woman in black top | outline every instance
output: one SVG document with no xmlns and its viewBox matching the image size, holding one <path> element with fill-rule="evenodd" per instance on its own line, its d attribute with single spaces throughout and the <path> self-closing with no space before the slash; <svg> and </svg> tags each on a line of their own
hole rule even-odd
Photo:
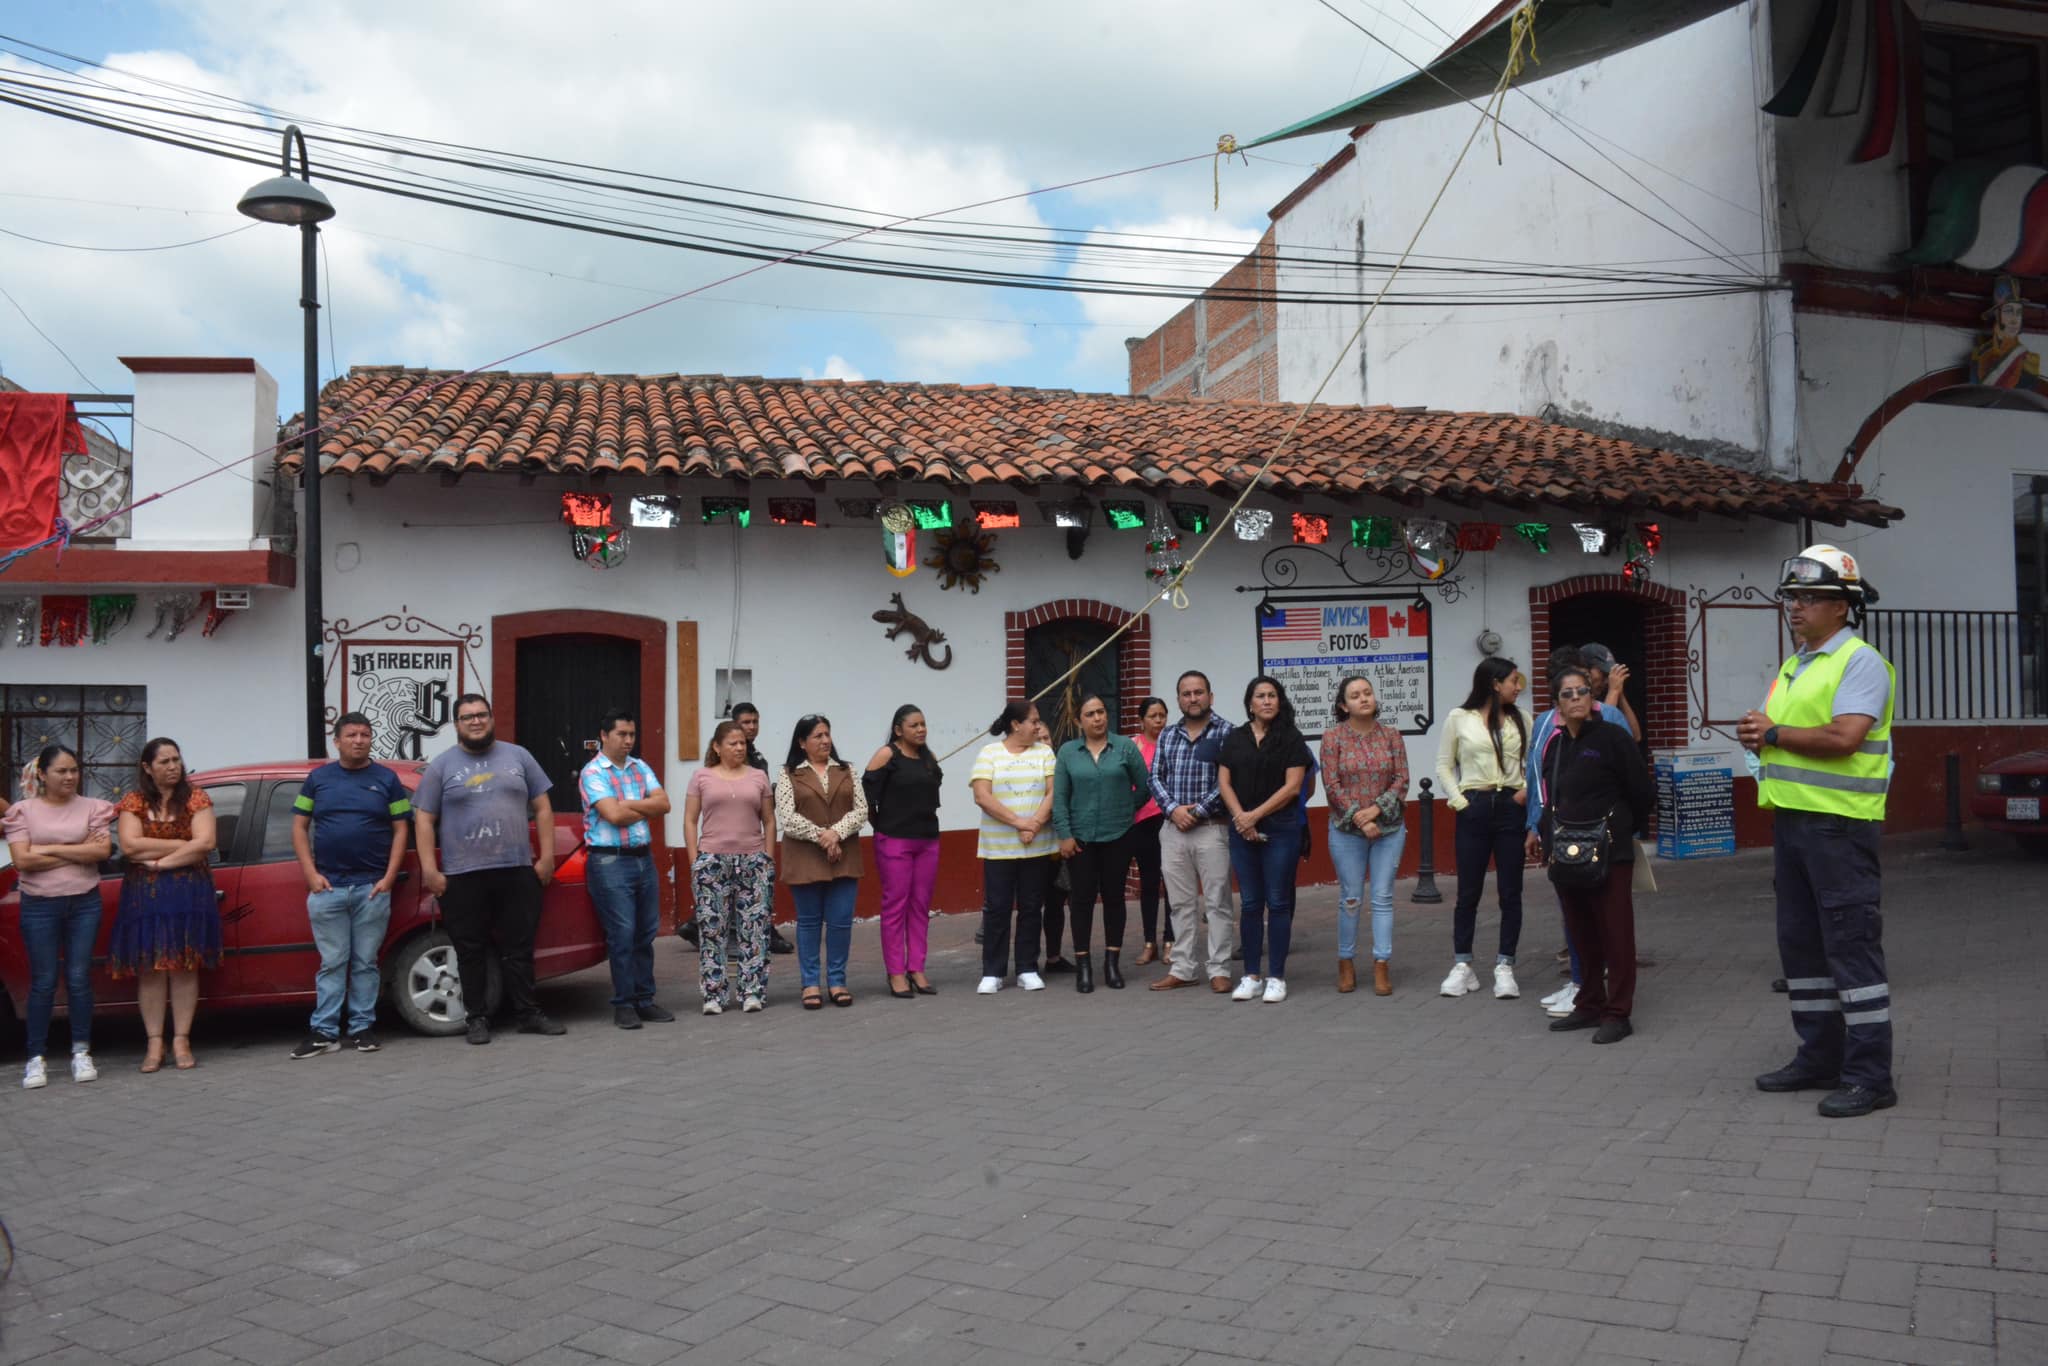
<svg viewBox="0 0 2048 1366">
<path fill-rule="evenodd" d="M 891 995 L 900 999 L 937 994 L 925 975 L 930 904 L 939 863 L 939 809 L 942 771 L 927 745 L 927 722 L 918 707 L 899 706 L 892 720 L 890 741 L 873 755 L 863 776 L 881 892 L 880 924 L 883 955 Z"/>
<path fill-rule="evenodd" d="M 1653 783 L 1632 734 L 1598 716 L 1590 678 L 1584 670 L 1570 666 L 1555 677 L 1558 726 L 1537 758 L 1538 783 L 1529 800 L 1539 804 L 1538 830 L 1527 835 L 1527 852 L 1550 858 L 1556 844 L 1556 823 L 1591 824 L 1605 817 L 1609 846 L 1605 872 L 1594 886 L 1575 886 L 1559 881 L 1555 864 L 1551 873 L 1564 911 L 1569 939 L 1579 952 L 1583 973 L 1573 1012 L 1549 1025 L 1554 1032 L 1598 1027 L 1593 1042 L 1608 1045 L 1630 1036 L 1636 973 L 1632 891 L 1635 831 L 1646 828 L 1655 798 Z"/>
<path fill-rule="evenodd" d="M 1219 792 L 1231 818 L 1230 859 L 1239 890 L 1245 975 L 1232 993 L 1232 1000 L 1277 1003 L 1286 999 L 1285 973 L 1304 824 L 1299 798 L 1313 760 L 1307 744 L 1295 726 L 1293 707 L 1279 681 L 1262 675 L 1248 685 L 1245 701 L 1248 723 L 1232 730 L 1222 743 L 1218 760 Z"/>
</svg>

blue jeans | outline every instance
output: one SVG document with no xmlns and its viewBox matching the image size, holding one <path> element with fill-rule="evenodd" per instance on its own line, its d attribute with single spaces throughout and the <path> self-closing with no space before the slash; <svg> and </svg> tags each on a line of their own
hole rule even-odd
<svg viewBox="0 0 2048 1366">
<path fill-rule="evenodd" d="M 1298 825 L 1291 830 L 1268 832 L 1262 842 L 1247 841 L 1232 828 L 1229 837 L 1230 861 L 1239 891 L 1239 917 L 1246 975 L 1258 978 L 1263 962 L 1272 977 L 1284 979 L 1291 932 L 1303 829 Z"/>
<path fill-rule="evenodd" d="M 1373 959 L 1382 962 L 1390 960 L 1393 916 L 1393 887 L 1405 843 L 1405 826 L 1400 826 L 1371 841 L 1348 826 L 1340 829 L 1333 820 L 1330 829 L 1330 853 L 1340 886 L 1337 953 L 1340 960 L 1354 960 L 1361 900 L 1369 879 Z"/>
<path fill-rule="evenodd" d="M 315 977 L 316 1003 L 311 1019 L 311 1032 L 329 1038 L 338 1037 L 345 995 L 350 1035 L 366 1032 L 373 1026 L 379 986 L 378 958 L 390 915 L 390 893 L 373 894 L 371 883 L 334 887 L 325 892 L 309 893 L 307 901 L 309 924 L 321 961 Z"/>
<path fill-rule="evenodd" d="M 802 987 L 821 986 L 819 955 L 821 929 L 824 937 L 825 962 L 823 984 L 828 987 L 844 987 L 850 951 L 858 878 L 844 877 L 822 882 L 792 885 L 790 889 L 797 910 L 797 956 Z"/>
<path fill-rule="evenodd" d="M 89 1048 L 93 1007 L 91 963 L 103 906 L 98 888 L 91 891 L 51 897 L 22 894 L 20 898 L 20 929 L 29 958 L 31 982 L 27 1005 L 27 1056 L 44 1056 L 53 1012 L 60 956 L 64 964 L 71 1040 L 74 1051 Z"/>
<path fill-rule="evenodd" d="M 659 930 L 659 889 L 652 855 L 630 856 L 591 846 L 587 855 L 587 888 L 606 939 L 615 1008 L 653 1004 L 655 995 L 653 944 Z"/>
</svg>

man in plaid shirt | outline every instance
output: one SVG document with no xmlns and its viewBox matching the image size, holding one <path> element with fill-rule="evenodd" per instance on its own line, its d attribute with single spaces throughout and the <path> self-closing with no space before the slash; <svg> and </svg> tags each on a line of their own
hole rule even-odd
<svg viewBox="0 0 2048 1366">
<path fill-rule="evenodd" d="M 1212 992 L 1228 992 L 1236 925 L 1231 901 L 1228 829 L 1218 785 L 1218 757 L 1233 724 L 1212 712 L 1212 686 L 1204 673 L 1189 670 L 1178 678 L 1176 692 L 1184 719 L 1160 734 L 1151 775 L 1151 793 L 1167 818 L 1161 830 L 1161 867 L 1172 908 L 1173 937 L 1168 974 L 1152 984 L 1152 990 L 1172 990 L 1196 982 L 1197 927 L 1205 918 L 1208 931 L 1207 969 Z"/>
<path fill-rule="evenodd" d="M 670 1022 L 675 1017 L 654 1002 L 653 945 L 659 926 L 659 888 L 654 864 L 650 820 L 667 816 L 671 803 L 651 767 L 631 753 L 637 739 L 637 720 L 629 713 L 614 710 L 601 720 L 600 751 L 582 770 L 578 781 L 584 808 L 587 887 L 608 942 L 615 1023 L 620 1029 L 639 1029 L 645 1021 Z"/>
</svg>

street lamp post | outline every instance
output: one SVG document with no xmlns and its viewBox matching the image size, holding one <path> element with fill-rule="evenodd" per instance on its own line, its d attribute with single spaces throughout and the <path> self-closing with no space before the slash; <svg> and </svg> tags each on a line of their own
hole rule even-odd
<svg viewBox="0 0 2048 1366">
<path fill-rule="evenodd" d="M 280 174 L 245 191 L 237 206 L 242 214 L 260 221 L 300 227 L 302 265 L 301 304 L 304 320 L 304 392 L 301 446 L 305 517 L 299 568 L 303 577 L 306 732 L 307 756 L 315 760 L 326 758 L 325 681 L 323 662 L 324 604 L 322 590 L 321 492 L 317 431 L 319 422 L 317 255 L 318 224 L 335 216 L 335 207 L 311 182 L 305 139 L 296 124 L 284 129 Z M 291 149 L 296 139 L 299 156 L 299 176 L 291 175 Z"/>
</svg>

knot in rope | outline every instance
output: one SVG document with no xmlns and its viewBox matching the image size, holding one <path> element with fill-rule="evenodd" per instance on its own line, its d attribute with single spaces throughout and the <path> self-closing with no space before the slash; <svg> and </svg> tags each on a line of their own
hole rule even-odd
<svg viewBox="0 0 2048 1366">
<path fill-rule="evenodd" d="M 1212 208 L 1220 208 L 1220 163 L 1230 155 L 1237 155 L 1248 164 L 1248 158 L 1239 146 L 1233 133 L 1224 133 L 1218 137 L 1215 152 L 1212 159 Z"/>
<path fill-rule="evenodd" d="M 1534 26 L 1538 0 L 1527 0 L 1510 19 L 1510 45 L 1501 80 L 1489 102 L 1488 115 L 1493 123 L 1497 164 L 1502 164 L 1503 158 L 1500 132 L 1501 118 L 1507 91 L 1523 70 L 1525 61 L 1541 64 L 1537 52 Z"/>
</svg>

